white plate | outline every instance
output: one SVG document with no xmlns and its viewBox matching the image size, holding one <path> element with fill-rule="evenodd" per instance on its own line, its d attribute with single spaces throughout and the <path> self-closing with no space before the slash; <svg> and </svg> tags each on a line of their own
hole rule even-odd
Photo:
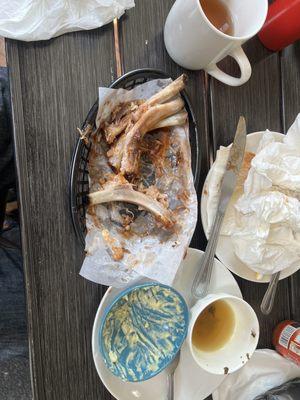
<svg viewBox="0 0 300 400">
<path fill-rule="evenodd" d="M 221 262 L 231 271 L 237 275 L 247 280 L 255 282 L 264 283 L 270 281 L 270 275 L 265 275 L 260 279 L 258 280 L 255 272 L 237 258 L 233 250 L 233 244 L 230 236 L 220 235 L 216 251 L 216 255 Z M 201 199 L 201 217 L 203 228 L 207 238 L 207 229 L 208 225 L 207 220 L 207 196 L 204 189 L 206 188 L 209 175 L 211 170 L 210 170 L 206 178 L 203 188 Z M 247 135 L 246 150 L 251 152 L 256 153 L 257 148 L 263 132 L 255 132 Z M 293 266 L 282 271 L 280 275 L 280 279 L 283 279 L 295 273 L 300 267 L 300 266 Z M 281 140 L 284 135 L 276 132 L 276 136 Z"/>
<path fill-rule="evenodd" d="M 167 398 L 167 378 L 164 372 L 147 381 L 139 383 L 131 383 L 122 381 L 111 373 L 105 366 L 100 353 L 98 343 L 98 337 L 101 318 L 106 308 L 121 290 L 110 287 L 103 298 L 99 306 L 94 323 L 92 337 L 92 346 L 95 365 L 98 373 L 103 383 L 113 396 L 119 400 L 131 400 L 135 399 L 150 400 L 156 399 L 163 400 Z M 175 400 L 203 400 L 214 391 L 225 378 L 224 376 L 210 374 L 198 367 L 184 345 L 182 348 L 180 361 L 175 374 Z M 192 306 L 191 285 L 199 264 L 203 252 L 195 249 L 188 249 L 187 255 L 182 263 L 176 276 L 174 286 L 184 297 L 189 307 Z M 215 260 L 211 283 L 209 290 L 212 293 L 227 293 L 242 298 L 242 295 L 236 281 L 229 271 L 217 260 Z"/>
</svg>

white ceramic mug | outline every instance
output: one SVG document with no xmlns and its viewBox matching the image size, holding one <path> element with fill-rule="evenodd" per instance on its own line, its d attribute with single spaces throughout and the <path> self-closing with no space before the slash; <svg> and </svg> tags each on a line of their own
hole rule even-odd
<svg viewBox="0 0 300 400">
<path fill-rule="evenodd" d="M 259 335 L 259 323 L 256 314 L 250 305 L 242 299 L 228 294 L 211 294 L 200 300 L 192 307 L 188 335 L 186 341 L 192 355 L 195 361 L 200 367 L 209 372 L 215 374 L 225 374 L 233 372 L 245 365 L 254 352 L 257 346 Z M 194 346 L 192 339 L 193 331 L 195 323 L 199 315 L 203 312 L 205 308 L 209 306 L 217 300 L 223 300 L 227 302 L 233 311 L 235 319 L 234 327 L 232 335 L 222 348 L 212 351 L 203 351 Z"/>
<path fill-rule="evenodd" d="M 245 42 L 256 34 L 261 28 L 266 18 L 268 7 L 268 0 L 223 0 L 230 12 L 232 17 L 234 28 L 234 36 L 230 36 L 218 30 L 207 18 L 202 8 L 199 0 L 176 0 L 166 20 L 164 32 L 164 39 L 166 48 L 171 58 L 182 67 L 193 70 L 203 69 L 212 76 L 226 84 L 233 86 L 238 86 L 248 81 L 251 75 L 251 65 L 241 46 Z M 241 73 L 241 78 L 232 77 L 218 68 L 216 64 L 221 60 L 228 55 L 233 57 L 239 65 Z"/>
</svg>

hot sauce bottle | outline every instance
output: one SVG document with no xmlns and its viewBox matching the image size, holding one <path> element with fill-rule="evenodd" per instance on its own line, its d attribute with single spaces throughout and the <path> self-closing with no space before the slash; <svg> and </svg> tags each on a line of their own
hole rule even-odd
<svg viewBox="0 0 300 400">
<path fill-rule="evenodd" d="M 291 360 L 299 366 L 300 366 L 300 323 L 293 321 L 289 320 L 285 320 L 278 325 L 277 326 L 274 331 L 273 338 L 273 344 L 277 352 L 286 358 Z"/>
</svg>

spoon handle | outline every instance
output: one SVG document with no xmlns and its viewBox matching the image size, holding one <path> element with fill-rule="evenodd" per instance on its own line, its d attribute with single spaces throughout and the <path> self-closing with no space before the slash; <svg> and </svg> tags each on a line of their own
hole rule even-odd
<svg viewBox="0 0 300 400">
<path fill-rule="evenodd" d="M 212 269 L 213 269 L 215 252 L 219 237 L 220 230 L 224 216 L 224 214 L 218 211 L 216 215 L 215 219 L 209 239 L 207 244 L 206 249 L 201 259 L 198 271 L 194 279 L 192 286 L 192 294 L 197 298 L 202 298 L 207 295 L 211 279 Z"/>
<path fill-rule="evenodd" d="M 167 399 L 170 400 L 174 400 L 174 372 L 173 372 L 168 375 L 168 395 Z"/>
<path fill-rule="evenodd" d="M 279 281 L 280 273 L 279 271 L 271 276 L 271 280 L 270 281 L 266 292 L 261 303 L 261 308 L 260 306 L 261 312 L 265 315 L 269 315 L 272 310 L 274 302 L 277 286 Z"/>
</svg>

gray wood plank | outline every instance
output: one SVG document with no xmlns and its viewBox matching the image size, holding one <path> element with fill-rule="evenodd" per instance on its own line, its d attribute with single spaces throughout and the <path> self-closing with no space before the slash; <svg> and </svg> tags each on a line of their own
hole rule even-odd
<svg viewBox="0 0 300 400">
<path fill-rule="evenodd" d="M 283 107 L 282 112 L 283 112 L 284 132 L 286 132 L 293 122 L 300 111 L 300 43 L 299 41 L 283 50 L 281 58 L 282 86 L 283 101 L 282 103 Z M 300 321 L 300 311 L 299 307 L 300 301 L 300 270 L 291 277 L 290 291 L 291 311 L 291 317 L 297 321 Z"/>
<path fill-rule="evenodd" d="M 180 67 L 171 60 L 166 51 L 164 46 L 163 33 L 164 24 L 169 11 L 174 2 L 171 0 L 153 0 L 149 1 L 145 0 L 138 0 L 134 9 L 129 10 L 126 16 L 121 19 L 120 24 L 120 36 L 123 66 L 124 72 L 139 68 L 150 67 L 163 70 L 175 78 L 184 72 L 189 76 L 187 92 L 191 101 L 196 117 L 201 140 L 201 151 L 202 155 L 201 172 L 201 180 L 197 192 L 200 197 L 203 183 L 203 179 L 206 175 L 209 163 L 209 148 L 207 108 L 207 96 L 209 95 L 205 81 L 205 75 L 203 71 L 194 72 L 185 70 Z M 203 248 L 205 241 L 200 219 L 191 245 L 198 248 Z"/>
<path fill-rule="evenodd" d="M 281 110 L 281 86 L 279 57 L 277 53 L 272 54 L 261 45 L 257 38 L 245 44 L 245 50 L 248 55 L 253 68 L 252 78 L 245 85 L 235 88 L 230 87 L 212 79 L 210 83 L 212 103 L 212 125 L 215 151 L 221 145 L 227 145 L 232 142 L 239 115 L 244 115 L 247 121 L 248 133 L 268 128 L 277 131 L 282 131 Z M 262 315 L 259 309 L 260 303 L 267 288 L 266 284 L 253 283 L 237 278 L 245 299 L 254 307 L 259 319 L 261 331 L 259 347 L 271 347 L 272 331 L 278 322 L 291 316 L 289 294 L 289 279 L 280 282 L 273 311 L 268 317 Z M 221 67 L 232 73 L 236 73 L 236 67 L 230 58 L 221 62 Z"/>
<path fill-rule="evenodd" d="M 20 199 L 23 249 L 28 315 L 28 325 L 34 398 L 39 400 L 76 399 L 111 399 L 98 378 L 92 359 L 91 342 L 92 323 L 102 294 L 101 288 L 82 279 L 78 274 L 83 255 L 80 244 L 76 240 L 69 212 L 68 193 L 68 179 L 70 160 L 77 137 L 76 127 L 80 126 L 97 95 L 98 84 L 108 85 L 115 76 L 113 34 L 112 25 L 101 29 L 88 32 L 72 33 L 46 42 L 22 43 L 9 40 L 7 45 L 13 103 L 14 130 Z"/>
</svg>

